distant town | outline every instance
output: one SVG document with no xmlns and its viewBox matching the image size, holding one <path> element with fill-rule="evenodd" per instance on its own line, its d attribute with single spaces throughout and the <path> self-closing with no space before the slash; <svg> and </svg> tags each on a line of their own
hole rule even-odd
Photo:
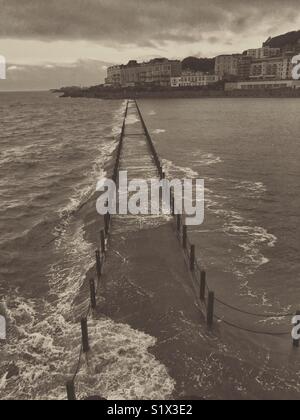
<svg viewBox="0 0 300 420">
<path fill-rule="evenodd" d="M 294 65 L 292 60 L 295 55 L 300 54 L 300 30 L 269 39 L 259 48 L 246 50 L 241 54 L 221 55 L 211 59 L 201 59 L 190 57 L 182 61 L 163 58 L 158 58 L 142 63 L 132 60 L 126 65 L 116 65 L 108 68 L 104 87 L 111 88 L 163 87 L 174 89 L 192 87 L 207 87 L 214 88 L 219 87 L 225 90 L 269 89 L 282 88 L 289 88 L 296 89 L 300 88 L 300 81 L 292 79 L 292 72 Z"/>
</svg>

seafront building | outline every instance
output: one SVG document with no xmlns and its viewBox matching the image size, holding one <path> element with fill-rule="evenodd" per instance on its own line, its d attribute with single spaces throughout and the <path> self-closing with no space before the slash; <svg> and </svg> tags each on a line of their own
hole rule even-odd
<svg viewBox="0 0 300 420">
<path fill-rule="evenodd" d="M 139 63 L 133 60 L 126 65 L 124 65 L 109 67 L 107 73 L 107 77 L 105 83 L 107 86 L 120 87 L 134 87 L 142 85 L 149 85 L 166 87 L 171 86 L 171 77 L 180 77 L 182 72 L 181 62 L 178 60 L 170 60 L 163 58 L 157 58 L 147 62 Z"/>
<path fill-rule="evenodd" d="M 109 86 L 121 86 L 122 76 L 122 66 L 118 65 L 114 66 L 108 67 L 107 72 L 107 77 L 105 80 L 105 84 Z"/>
<path fill-rule="evenodd" d="M 298 88 L 297 84 L 289 83 L 278 83 L 281 81 L 292 81 L 292 72 L 294 65 L 292 61 L 293 57 L 300 53 L 300 41 L 292 46 L 286 45 L 281 48 L 274 48 L 269 46 L 267 41 L 261 48 L 247 50 L 240 54 L 228 54 L 215 57 L 215 66 L 214 70 L 207 72 L 188 69 L 182 69 L 182 63 L 178 60 L 169 60 L 165 58 L 158 58 L 145 62 L 139 63 L 133 59 L 126 65 L 118 65 L 109 67 L 107 71 L 107 77 L 104 85 L 109 87 L 122 88 L 147 86 L 172 88 L 191 87 L 204 87 L 216 85 L 220 81 L 227 83 L 227 89 L 233 87 L 239 89 L 243 88 L 248 89 L 253 88 L 255 82 L 267 81 L 271 83 L 256 83 L 257 87 L 274 88 L 283 87 Z"/>
<path fill-rule="evenodd" d="M 266 47 L 248 50 L 242 54 L 224 55 L 216 57 L 215 64 L 215 72 L 222 80 L 229 81 L 264 80 L 288 80 L 292 79 L 292 72 L 293 66 L 292 59 L 296 52 L 286 49 Z"/>
<path fill-rule="evenodd" d="M 181 87 L 185 87 L 208 86 L 216 83 L 220 80 L 219 76 L 214 75 L 216 74 L 211 74 L 203 72 L 201 72 L 183 71 L 180 77 L 172 77 L 171 80 L 171 87 L 176 88 Z"/>
<path fill-rule="evenodd" d="M 282 89 L 286 88 L 293 89 L 300 89 L 300 81 L 292 80 L 275 80 L 271 81 L 267 80 L 262 80 L 258 81 L 251 81 L 235 82 L 231 82 L 225 83 L 225 91 L 242 90 L 256 90 L 277 89 Z"/>
<path fill-rule="evenodd" d="M 222 80 L 226 77 L 233 76 L 238 76 L 238 64 L 241 54 L 235 54 L 231 55 L 221 55 L 216 57 L 215 62 L 215 74 L 219 76 Z"/>
<path fill-rule="evenodd" d="M 232 78 L 234 77 L 240 79 L 247 79 L 249 76 L 251 67 L 252 59 L 251 57 L 244 54 L 235 54 L 231 55 L 223 55 L 216 57 L 215 62 L 215 73 L 219 78 L 224 79 Z"/>
<path fill-rule="evenodd" d="M 268 46 L 256 49 L 250 49 L 246 51 L 246 54 L 247 56 L 257 60 L 261 59 L 272 58 L 277 57 L 281 55 L 281 49 L 279 48 L 275 48 L 267 47 Z"/>
</svg>

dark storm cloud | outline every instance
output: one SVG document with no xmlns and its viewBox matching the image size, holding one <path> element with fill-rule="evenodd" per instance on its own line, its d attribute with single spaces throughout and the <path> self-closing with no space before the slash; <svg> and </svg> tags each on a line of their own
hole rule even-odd
<svg viewBox="0 0 300 420">
<path fill-rule="evenodd" d="M 98 41 L 104 44 L 114 46 L 128 44 L 144 46 L 170 41 L 183 42 L 199 41 L 205 35 L 213 37 L 216 31 L 221 30 L 236 33 L 253 30 L 259 25 L 264 24 L 266 28 L 275 27 L 281 23 L 294 20 L 298 14 L 299 0 L 234 0 L 84 0 L 0 0 L 0 37 L 43 40 L 76 40 L 80 39 Z"/>
</svg>

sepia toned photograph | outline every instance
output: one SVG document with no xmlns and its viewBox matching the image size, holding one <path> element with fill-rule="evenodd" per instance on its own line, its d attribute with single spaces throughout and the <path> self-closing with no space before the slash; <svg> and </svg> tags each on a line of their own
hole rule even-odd
<svg viewBox="0 0 300 420">
<path fill-rule="evenodd" d="M 300 118 L 300 16 L 298 0 L 185 0 L 0 0 L 0 400 L 99 401 L 99 415 L 138 418 L 161 416 L 200 416 L 200 401 L 300 400 Z"/>
</svg>

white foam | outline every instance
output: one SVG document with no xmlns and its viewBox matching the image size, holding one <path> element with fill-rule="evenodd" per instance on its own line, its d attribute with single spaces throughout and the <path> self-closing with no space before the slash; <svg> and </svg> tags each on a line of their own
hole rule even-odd
<svg viewBox="0 0 300 420">
<path fill-rule="evenodd" d="M 109 400 L 129 400 L 166 399 L 170 398 L 174 390 L 175 384 L 174 380 L 170 377 L 165 367 L 148 350 L 156 345 L 156 340 L 152 337 L 129 327 L 128 325 L 115 323 L 107 318 L 100 321 L 89 321 L 89 329 L 91 336 L 96 338 L 91 345 L 91 354 L 88 360 L 88 367 L 85 362 L 78 376 L 77 384 L 80 396 L 85 397 L 89 395 L 100 395 Z"/>
<path fill-rule="evenodd" d="M 174 178 L 179 177 L 193 179 L 199 177 L 199 173 L 194 170 L 188 167 L 184 167 L 177 165 L 173 162 L 169 160 L 163 158 L 162 162 L 164 170 L 167 176 L 170 176 Z"/>
<path fill-rule="evenodd" d="M 193 162 L 202 166 L 208 166 L 217 164 L 222 163 L 222 158 L 211 153 L 201 153 L 203 152 L 199 153 L 200 157 L 201 158 Z"/>
<path fill-rule="evenodd" d="M 75 305 L 75 300 L 80 293 L 87 271 L 94 265 L 94 245 L 86 241 L 84 228 L 77 224 L 76 218 L 67 217 L 56 227 L 59 234 L 54 243 L 58 259 L 49 269 L 48 276 L 52 299 L 48 302 L 41 298 L 29 300 L 21 297 L 19 293 L 4 298 L 4 308 L 9 326 L 9 342 L 3 346 L 0 374 L 0 399 L 66 399 L 65 383 L 68 375 L 73 374 L 79 353 L 81 341 L 80 324 L 74 322 L 75 314 L 86 312 L 89 302 L 88 298 L 81 297 L 81 305 Z M 82 386 L 81 395 L 95 394 L 95 390 L 103 391 L 107 397 L 132 395 L 141 396 L 155 395 L 160 398 L 167 396 L 172 392 L 174 385 L 165 368 L 147 350 L 155 343 L 155 339 L 133 330 L 129 326 L 116 324 L 109 320 L 101 320 L 92 322 L 90 336 L 94 352 L 93 356 L 95 363 L 100 363 L 105 351 L 106 361 L 111 368 L 94 377 L 94 387 L 90 376 L 87 381 L 81 382 Z M 90 189 L 88 184 L 86 189 L 75 191 L 67 208 L 61 210 L 62 216 L 69 215 L 89 196 Z M 98 175 L 102 175 L 103 156 L 108 157 L 114 146 L 111 142 L 104 148 L 91 177 L 91 191 L 94 191 Z M 19 370 L 18 374 L 8 379 L 7 368 L 12 364 Z M 124 355 L 120 354 L 118 361 L 117 356 L 121 347 L 125 351 Z M 127 379 L 117 381 L 121 373 Z M 83 369 L 82 377 L 86 377 Z"/>
<path fill-rule="evenodd" d="M 261 182 L 245 181 L 243 181 L 239 183 L 233 188 L 240 190 L 246 193 L 248 197 L 253 198 L 258 198 L 266 192 L 267 190 L 266 186 Z"/>
<path fill-rule="evenodd" d="M 217 194 L 211 189 L 205 188 L 205 204 L 206 210 L 217 216 L 222 226 L 216 230 L 222 232 L 234 239 L 241 252 L 234 257 L 234 260 L 230 261 L 227 270 L 234 273 L 240 280 L 241 287 L 247 295 L 257 299 L 258 297 L 251 289 L 249 283 L 249 277 L 253 275 L 260 267 L 269 263 L 269 259 L 263 253 L 264 248 L 275 247 L 277 240 L 276 236 L 268 232 L 264 227 L 252 225 L 252 221 L 248 220 L 240 213 L 231 209 L 226 208 L 226 204 L 227 196 L 223 194 Z M 240 182 L 234 179 L 214 178 L 209 178 L 204 181 L 212 183 L 218 181 L 232 184 L 233 189 L 241 190 L 252 198 L 257 198 L 262 196 L 267 190 L 265 185 L 261 182 L 244 181 Z M 188 167 L 179 166 L 168 160 L 163 160 L 164 170 L 168 176 L 175 178 L 180 177 L 196 178 L 200 175 L 194 170 Z M 212 154 L 202 155 L 203 159 L 201 163 L 198 158 L 197 162 L 205 165 L 220 163 L 221 159 Z M 264 299 L 267 299 L 265 295 Z"/>
<path fill-rule="evenodd" d="M 166 132 L 166 130 L 164 129 L 155 129 L 153 132 L 153 134 L 162 134 Z"/>
<path fill-rule="evenodd" d="M 133 114 L 131 114 L 127 116 L 126 121 L 126 125 L 133 125 L 140 122 L 139 118 L 135 115 Z"/>
</svg>

